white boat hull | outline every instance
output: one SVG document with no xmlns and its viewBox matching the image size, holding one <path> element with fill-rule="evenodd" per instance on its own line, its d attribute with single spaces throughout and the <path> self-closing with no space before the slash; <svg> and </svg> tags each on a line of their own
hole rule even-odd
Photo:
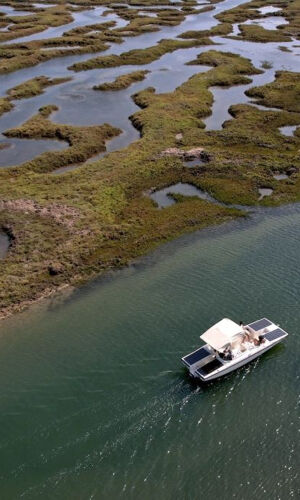
<svg viewBox="0 0 300 500">
<path fill-rule="evenodd" d="M 251 354 L 244 359 L 238 362 L 235 362 L 233 365 L 229 366 L 224 365 L 224 368 L 221 369 L 220 372 L 214 373 L 210 376 L 205 377 L 200 379 L 205 382 L 210 381 L 219 378 L 228 374 L 238 369 L 248 363 L 249 363 L 269 350 L 275 345 L 281 342 L 282 339 L 281 339 L 277 341 L 252 354 L 251 356 Z"/>
<path fill-rule="evenodd" d="M 287 332 L 283 330 L 266 318 L 264 318 L 248 325 L 248 329 L 256 334 L 256 338 L 260 337 L 261 341 L 258 346 L 249 341 L 248 347 L 242 351 L 233 352 L 233 358 L 225 361 L 213 347 L 209 343 L 187 355 L 182 358 L 182 362 L 188 369 L 191 376 L 204 382 L 208 382 L 226 375 L 249 363 L 263 354 L 279 343 L 288 336 Z"/>
</svg>

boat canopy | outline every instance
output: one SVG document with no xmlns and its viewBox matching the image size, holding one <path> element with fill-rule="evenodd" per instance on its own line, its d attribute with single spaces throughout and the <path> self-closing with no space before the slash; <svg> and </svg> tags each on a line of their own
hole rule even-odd
<svg viewBox="0 0 300 500">
<path fill-rule="evenodd" d="M 218 351 L 222 351 L 226 345 L 230 344 L 235 336 L 242 333 L 242 327 L 228 318 L 225 318 L 220 321 L 210 328 L 203 334 L 199 337 L 212 347 Z"/>
</svg>

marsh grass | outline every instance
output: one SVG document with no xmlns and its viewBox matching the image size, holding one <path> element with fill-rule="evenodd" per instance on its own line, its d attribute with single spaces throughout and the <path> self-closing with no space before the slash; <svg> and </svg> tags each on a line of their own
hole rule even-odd
<svg viewBox="0 0 300 500">
<path fill-rule="evenodd" d="M 258 203 L 258 187 L 267 186 L 274 188 L 272 196 L 260 204 L 276 204 L 300 200 L 299 159 L 300 126 L 292 137 L 284 137 L 279 131 L 280 126 L 300 124 L 298 87 L 299 73 L 280 72 L 271 84 L 255 88 L 248 93 L 265 105 L 275 107 L 281 102 L 282 111 L 262 111 L 250 105 L 230 106 L 231 119 L 224 123 L 222 130 L 206 131 L 203 119 L 211 113 L 213 98 L 210 88 L 214 86 L 226 87 L 251 81 L 251 75 L 261 73 L 249 60 L 233 54 L 211 50 L 201 54 L 191 63 L 211 66 L 211 70 L 195 75 L 172 92 L 158 95 L 152 87 L 133 95 L 134 102 L 141 108 L 130 118 L 142 137 L 124 150 L 108 154 L 103 159 L 61 175 L 50 175 L 56 168 L 79 163 L 105 149 L 105 141 L 118 134 L 120 130 L 106 124 L 86 128 L 54 123 L 49 116 L 58 108 L 46 106 L 24 124 L 5 132 L 8 137 L 61 139 L 68 142 L 70 148 L 45 153 L 22 165 L 0 170 L 0 226 L 9 228 L 15 239 L 5 259 L 0 262 L 0 314 L 16 310 L 66 284 L 79 284 L 105 270 L 125 265 L 132 259 L 181 234 L 245 215 L 241 211 L 224 206 L 219 206 L 197 198 L 177 197 L 177 203 L 160 211 L 144 192 L 181 182 L 188 182 L 208 192 L 218 200 L 228 204 L 254 205 Z M 12 71 L 60 56 L 100 51 L 108 47 L 109 40 L 121 43 L 123 36 L 136 36 L 144 31 L 158 29 L 160 25 L 178 25 L 186 14 L 198 10 L 196 1 L 185 2 L 183 10 L 176 14 L 166 7 L 156 18 L 138 15 L 143 6 L 152 4 L 152 0 L 141 0 L 135 9 L 122 9 L 112 5 L 111 10 L 130 22 L 126 29 L 112 29 L 115 25 L 95 25 L 96 34 L 91 35 L 88 27 L 71 30 L 62 37 L 0 47 L 0 72 Z M 182 40 L 163 40 L 153 47 L 126 52 L 118 56 L 97 57 L 71 66 L 76 71 L 97 68 L 147 64 L 174 50 L 212 44 L 208 36 L 230 35 L 232 23 L 262 17 L 256 9 L 266 4 L 265 0 L 257 0 L 218 15 L 221 23 L 209 30 L 183 33 Z M 195 147 L 203 148 L 209 159 L 202 167 L 186 168 L 179 158 L 161 156 L 161 151 L 178 145 L 176 138 L 180 134 L 180 148 L 189 150 Z M 299 0 L 280 3 L 290 24 L 280 29 L 280 36 L 299 36 L 297 29 Z M 35 11 L 35 22 L 16 21 L 12 33 L 14 38 L 27 30 L 45 30 L 46 15 Z M 10 90 L 21 99 L 43 91 L 48 82 L 32 79 Z M 96 4 L 93 0 L 74 0 L 71 6 L 59 6 L 57 22 L 63 22 L 63 16 L 72 17 L 72 9 L 85 9 Z M 105 85 L 119 87 L 131 81 L 133 72 Z M 273 171 L 291 172 L 287 182 L 279 183 L 273 179 Z M 8 97 L 0 100 L 0 110 L 8 111 L 12 104 Z M 77 214 L 71 222 L 54 214 L 61 214 L 74 210 Z M 56 49 L 61 45 L 81 47 L 71 50 Z M 32 201 L 35 211 L 25 209 Z M 55 23 L 53 11 L 48 24 Z M 53 47 L 52 51 L 42 51 L 46 47 Z"/>
<path fill-rule="evenodd" d="M 109 91 L 115 91 L 125 89 L 134 83 L 140 81 L 144 80 L 149 71 L 145 70 L 133 72 L 123 75 L 119 76 L 112 82 L 107 82 L 93 87 L 94 90 Z"/>
<path fill-rule="evenodd" d="M 288 111 L 300 113 L 300 73 L 285 71 L 278 71 L 275 75 L 275 81 L 269 84 L 259 87 L 253 87 L 245 92 L 248 96 L 257 98 L 257 102 L 265 106 L 280 108 Z"/>
<path fill-rule="evenodd" d="M 125 65 L 139 65 L 148 64 L 168 53 L 181 49 L 195 47 L 203 45 L 210 45 L 212 42 L 208 39 L 204 38 L 200 40 L 188 40 L 184 41 L 174 40 L 162 40 L 157 45 L 143 49 L 136 49 L 117 55 L 102 56 L 82 62 L 76 63 L 68 68 L 74 71 L 80 71 L 89 70 L 97 68 L 104 68 L 115 67 Z"/>
<path fill-rule="evenodd" d="M 55 123 L 49 120 L 49 115 L 59 108 L 50 105 L 39 109 L 39 113 L 19 127 L 5 131 L 4 136 L 11 137 L 29 139 L 56 139 L 65 141 L 69 144 L 69 148 L 61 151 L 51 151 L 43 153 L 32 160 L 24 163 L 20 167 L 23 171 L 50 172 L 60 167 L 76 163 L 80 163 L 102 151 L 105 151 L 105 142 L 111 138 L 119 134 L 121 130 L 106 124 L 99 126 L 78 127 L 69 125 L 63 125 Z M 15 167 L 11 167 L 13 171 Z"/>
<path fill-rule="evenodd" d="M 33 97 L 42 94 L 47 87 L 68 82 L 72 79 L 71 77 L 50 79 L 49 77 L 41 76 L 26 81 L 8 90 L 8 94 L 9 98 L 13 100 L 17 99 L 21 99 Z"/>
</svg>

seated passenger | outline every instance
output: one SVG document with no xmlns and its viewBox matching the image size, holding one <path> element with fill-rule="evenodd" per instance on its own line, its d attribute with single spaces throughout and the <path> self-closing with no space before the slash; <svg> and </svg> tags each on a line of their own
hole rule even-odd
<svg viewBox="0 0 300 500">
<path fill-rule="evenodd" d="M 222 358 L 225 360 L 229 360 L 228 361 L 233 359 L 232 351 L 231 350 L 230 346 L 229 346 L 227 347 L 226 347 L 222 354 Z"/>
</svg>

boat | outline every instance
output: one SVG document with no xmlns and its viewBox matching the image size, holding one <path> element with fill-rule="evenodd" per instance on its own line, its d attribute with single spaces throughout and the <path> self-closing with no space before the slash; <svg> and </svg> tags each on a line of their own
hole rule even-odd
<svg viewBox="0 0 300 500">
<path fill-rule="evenodd" d="M 238 324 L 228 318 L 224 318 L 206 331 L 200 337 L 206 344 L 182 358 L 182 362 L 188 368 L 190 376 L 203 382 L 208 382 L 228 374 L 237 369 L 250 362 L 270 349 L 279 343 L 289 334 L 267 318 L 263 318 L 247 325 Z"/>
</svg>

